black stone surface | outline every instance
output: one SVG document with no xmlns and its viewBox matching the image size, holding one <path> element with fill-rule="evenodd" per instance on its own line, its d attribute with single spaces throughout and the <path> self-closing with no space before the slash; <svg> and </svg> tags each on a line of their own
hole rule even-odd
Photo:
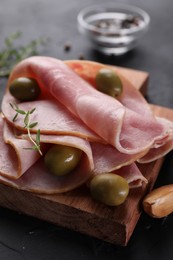
<svg viewBox="0 0 173 260">
<path fill-rule="evenodd" d="M 40 52 L 41 55 L 53 56 L 62 59 L 77 59 L 82 55 L 86 59 L 147 71 L 150 73 L 150 80 L 148 92 L 148 99 L 151 103 L 173 108 L 173 5 L 172 0 L 125 0 L 121 2 L 135 5 L 144 9 L 150 14 L 151 20 L 151 25 L 148 33 L 135 50 L 130 52 L 122 57 L 106 57 L 94 51 L 88 42 L 78 33 L 76 18 L 77 14 L 82 8 L 91 4 L 106 2 L 102 0 L 98 1 L 94 0 L 48 0 L 0 0 L 0 48 L 3 48 L 3 42 L 5 37 L 14 32 L 19 31 L 23 32 L 19 43 L 24 44 L 39 37 L 46 37 L 50 38 L 49 42 Z M 50 260 L 64 260 L 73 259 L 84 260 L 88 259 L 111 260 L 115 259 L 120 260 L 126 259 L 131 260 L 168 260 L 173 259 L 173 214 L 164 219 L 153 219 L 143 213 L 137 226 L 127 247 L 125 248 L 114 246 L 99 240 L 26 216 L 20 214 L 6 209 L 0 208 L 0 259 L 3 260 Z M 173 153 L 169 153 L 163 166 L 156 184 L 158 186 L 169 183 L 173 183 Z M 5 87 L 6 79 L 0 79 L 0 91 L 1 99 Z M 70 43 L 71 47 L 68 51 L 63 50 L 66 43 Z"/>
</svg>

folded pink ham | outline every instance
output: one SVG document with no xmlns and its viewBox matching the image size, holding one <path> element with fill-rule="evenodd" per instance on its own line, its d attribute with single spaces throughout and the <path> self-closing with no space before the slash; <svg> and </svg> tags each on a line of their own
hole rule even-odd
<svg viewBox="0 0 173 260">
<path fill-rule="evenodd" d="M 62 177 L 57 177 L 50 174 L 44 164 L 44 159 L 40 157 L 39 153 L 33 150 L 23 149 L 31 147 L 30 141 L 26 140 L 24 134 L 22 139 L 15 135 L 13 127 L 7 124 L 1 115 L 0 120 L 0 125 L 1 129 L 0 134 L 0 147 L 3 152 L 0 161 L 0 182 L 22 190 L 25 190 L 37 193 L 50 194 L 66 192 L 75 188 L 87 182 L 89 178 L 91 178 L 92 174 L 99 174 L 105 172 L 114 172 L 126 178 L 130 185 L 130 187 L 137 187 L 142 185 L 142 182 L 147 182 L 140 172 L 135 163 L 126 166 L 114 171 L 115 165 L 113 161 L 113 153 L 112 156 L 112 161 L 111 163 L 109 146 L 105 147 L 105 155 L 96 151 L 100 146 L 102 144 L 93 143 L 92 145 L 87 141 L 79 137 L 60 135 L 41 135 L 42 151 L 46 151 L 49 147 L 50 144 L 58 144 L 70 146 L 80 149 L 84 152 L 84 155 L 78 166 L 73 172 L 66 176 Z M 116 151 L 114 156 L 116 157 Z"/>
<path fill-rule="evenodd" d="M 107 172 L 112 172 L 124 176 L 128 181 L 131 187 L 136 187 L 141 186 L 143 182 L 148 182 L 141 173 L 136 165 L 136 161 L 143 163 L 155 160 L 164 155 L 172 149 L 173 141 L 173 123 L 165 119 L 155 117 L 146 101 L 127 79 L 120 75 L 123 85 L 123 93 L 119 99 L 115 99 L 96 90 L 94 80 L 97 71 L 106 65 L 85 61 L 69 61 L 65 62 L 49 57 L 31 57 L 18 64 L 13 70 L 10 76 L 5 94 L 2 103 L 2 110 L 3 116 L 0 120 L 1 128 L 0 137 L 1 139 L 0 148 L 4 155 L 0 159 L 0 181 L 6 184 L 17 188 L 39 193 L 56 193 L 63 192 L 74 189 L 87 181 L 94 174 L 101 174 Z M 26 111 L 35 107 L 36 109 L 33 115 L 33 120 L 38 122 L 38 126 L 32 129 L 33 139 L 38 127 L 41 133 L 41 144 L 43 147 L 43 152 L 47 150 L 51 144 L 61 144 L 76 147 L 82 150 L 84 154 L 80 163 L 73 173 L 63 177 L 56 177 L 51 175 L 44 166 L 43 160 L 36 151 L 32 151 L 24 150 L 23 147 L 28 147 L 31 145 L 23 125 L 23 116 L 19 117 L 13 123 L 14 111 L 9 104 L 18 103 L 19 108 Z M 9 92 L 9 86 L 12 81 L 19 77 L 35 78 L 42 90 L 42 94 L 38 100 L 30 102 L 18 102 Z M 23 133 L 19 136 L 14 133 L 19 130 Z M 91 71 L 91 75 L 87 71 Z"/>
<path fill-rule="evenodd" d="M 68 67 L 64 62 L 53 58 L 41 57 L 32 57 L 22 62 L 14 68 L 9 80 L 9 85 L 16 77 L 31 77 L 37 80 L 43 92 L 48 92 L 59 102 L 67 109 L 84 123 L 89 128 L 106 142 L 114 146 L 121 152 L 131 154 L 138 153 L 156 146 L 162 142 L 168 134 L 162 125 L 154 117 L 145 100 L 140 97 L 140 103 L 135 104 L 133 97 L 134 90 L 133 86 L 128 85 L 128 89 L 133 88 L 132 93 L 129 89 L 128 97 L 127 99 L 125 89 L 122 99 L 125 99 L 124 104 L 117 100 L 96 90 L 89 84 L 72 71 Z M 6 104 L 5 99 L 2 105 L 2 110 L 6 117 L 7 117 L 5 110 Z M 143 111 L 141 108 L 143 105 Z"/>
</svg>

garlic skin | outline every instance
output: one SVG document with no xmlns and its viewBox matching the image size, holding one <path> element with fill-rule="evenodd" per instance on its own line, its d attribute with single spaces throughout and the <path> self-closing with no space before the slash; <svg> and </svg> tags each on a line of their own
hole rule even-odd
<svg viewBox="0 0 173 260">
<path fill-rule="evenodd" d="M 173 184 L 169 184 L 171 185 L 166 185 L 153 190 L 148 194 L 146 196 L 143 201 L 143 208 L 146 213 L 151 216 L 155 218 L 161 218 L 165 217 L 173 212 Z"/>
</svg>

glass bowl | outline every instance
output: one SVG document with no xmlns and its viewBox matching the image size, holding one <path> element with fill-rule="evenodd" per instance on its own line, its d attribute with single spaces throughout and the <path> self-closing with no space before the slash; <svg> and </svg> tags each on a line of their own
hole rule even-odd
<svg viewBox="0 0 173 260">
<path fill-rule="evenodd" d="M 131 50 L 137 45 L 138 41 L 147 31 L 149 27 L 150 22 L 150 18 L 148 14 L 143 10 L 135 6 L 112 3 L 106 3 L 88 7 L 80 11 L 77 17 L 79 31 L 86 36 L 91 42 L 94 48 L 99 51 L 105 54 L 113 55 L 122 55 Z"/>
</svg>

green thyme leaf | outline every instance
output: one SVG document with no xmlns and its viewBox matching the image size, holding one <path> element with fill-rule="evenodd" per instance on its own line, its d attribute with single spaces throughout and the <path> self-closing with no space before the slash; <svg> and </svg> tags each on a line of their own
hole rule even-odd
<svg viewBox="0 0 173 260">
<path fill-rule="evenodd" d="M 28 125 L 29 128 L 31 129 L 35 127 L 38 123 L 39 122 L 35 122 L 33 123 Z"/>
<path fill-rule="evenodd" d="M 25 127 L 27 128 L 29 121 L 29 116 L 30 114 L 28 110 L 27 112 L 23 113 L 25 114 L 24 121 Z"/>
<path fill-rule="evenodd" d="M 38 129 L 36 136 L 36 142 L 39 146 L 40 142 L 40 129 Z"/>
<path fill-rule="evenodd" d="M 13 122 L 17 119 L 18 115 L 18 113 L 16 113 L 12 120 Z"/>
<path fill-rule="evenodd" d="M 45 45 L 48 39 L 42 38 L 41 38 L 34 40 L 23 46 L 17 44 L 16 41 L 20 39 L 22 35 L 22 33 L 20 32 L 16 32 L 8 36 L 4 41 L 4 47 L 0 52 L 0 77 L 8 77 L 12 69 L 17 63 L 26 58 L 34 55 L 38 55 L 39 53 L 39 48 L 41 45 Z"/>
<path fill-rule="evenodd" d="M 9 103 L 12 109 L 15 109 L 13 104 L 11 103 Z"/>
<path fill-rule="evenodd" d="M 32 149 L 37 151 L 38 149 L 38 145 L 36 145 L 32 147 Z"/>
<path fill-rule="evenodd" d="M 31 148 L 25 148 L 23 149 L 32 150 L 30 149 L 38 151 L 40 154 L 41 156 L 42 154 L 40 147 L 40 129 L 37 130 L 36 138 L 36 142 L 32 137 L 30 131 L 30 129 L 34 128 L 38 123 L 39 122 L 35 122 L 31 123 L 31 115 L 35 110 L 35 108 L 28 111 L 20 110 L 16 104 L 12 104 L 10 103 L 11 108 L 16 112 L 17 112 L 13 118 L 13 121 L 15 121 L 18 115 L 24 115 L 24 121 L 23 119 L 24 124 L 24 128 L 28 129 L 27 130 L 29 140 L 33 143 L 33 147 Z"/>
<path fill-rule="evenodd" d="M 28 112 L 31 114 L 36 110 L 36 109 L 37 108 L 34 108 Z"/>
<path fill-rule="evenodd" d="M 15 111 L 20 114 L 25 115 L 27 113 L 24 111 L 16 108 Z"/>
</svg>

